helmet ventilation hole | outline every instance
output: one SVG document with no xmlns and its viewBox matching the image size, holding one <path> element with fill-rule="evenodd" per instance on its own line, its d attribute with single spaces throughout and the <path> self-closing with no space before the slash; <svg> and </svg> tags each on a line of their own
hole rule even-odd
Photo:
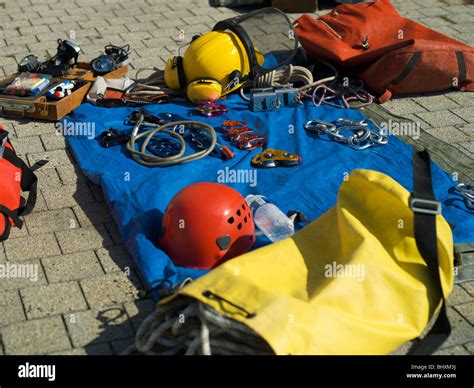
<svg viewBox="0 0 474 388">
<path fill-rule="evenodd" d="M 230 217 L 227 221 L 229 224 L 233 224 L 234 222 L 234 217 Z"/>
<path fill-rule="evenodd" d="M 240 217 L 241 215 L 241 211 L 239 210 L 241 209 L 237 210 L 236 214 L 238 214 L 236 215 Z"/>
<path fill-rule="evenodd" d="M 242 223 L 239 223 L 237 226 L 238 229 L 240 230 L 242 227 Z"/>
<path fill-rule="evenodd" d="M 246 208 L 245 204 L 242 204 L 242 209 L 245 210 L 246 210 Z"/>
<path fill-rule="evenodd" d="M 247 218 L 245 215 L 244 219 L 244 223 L 247 223 Z"/>
</svg>

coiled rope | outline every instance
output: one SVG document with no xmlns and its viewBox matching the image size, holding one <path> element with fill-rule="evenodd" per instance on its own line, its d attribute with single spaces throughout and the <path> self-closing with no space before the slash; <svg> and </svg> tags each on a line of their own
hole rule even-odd
<svg viewBox="0 0 474 388">
<path fill-rule="evenodd" d="M 274 353 L 267 343 L 255 332 L 240 322 L 224 317 L 212 308 L 205 304 L 190 298 L 178 297 L 164 305 L 157 307 L 156 311 L 146 318 L 138 329 L 136 334 L 135 343 L 126 349 L 122 354 L 132 354 L 141 353 L 151 355 L 269 355 Z"/>
<path fill-rule="evenodd" d="M 335 68 L 328 64 L 327 65 L 334 71 L 334 75 L 329 77 L 314 81 L 311 71 L 305 67 L 289 65 L 282 69 L 276 70 L 260 75 L 253 81 L 247 81 L 240 90 L 240 96 L 247 101 L 252 100 L 244 94 L 243 89 L 250 86 L 254 88 L 280 87 L 290 83 L 303 83 L 303 85 L 297 88 L 298 92 L 300 93 L 300 97 L 309 96 L 308 92 L 317 86 L 325 83 L 333 81 L 337 78 L 338 74 Z"/>
<path fill-rule="evenodd" d="M 180 121 L 167 123 L 161 126 L 157 126 L 152 129 L 139 133 L 139 129 L 144 121 L 144 116 L 142 112 L 133 129 L 129 140 L 126 146 L 127 150 L 131 153 L 134 160 L 142 165 L 150 167 L 164 167 L 186 163 L 200 159 L 208 155 L 213 151 L 217 141 L 217 136 L 214 128 L 207 124 L 196 121 Z M 186 150 L 186 143 L 183 136 L 174 130 L 167 129 L 169 128 L 181 128 L 187 128 L 191 131 L 197 128 L 208 133 L 211 142 L 207 148 L 194 153 L 187 156 L 183 156 Z M 166 134 L 176 139 L 180 146 L 180 150 L 172 156 L 162 157 L 147 152 L 147 146 L 154 136 L 159 133 Z M 140 139 L 144 139 L 142 145 L 137 150 L 137 143 Z"/>
<path fill-rule="evenodd" d="M 131 96 L 143 98 L 163 95 L 178 96 L 184 96 L 183 92 L 180 90 L 175 90 L 167 87 L 164 78 L 164 70 L 153 67 L 144 67 L 137 70 L 135 77 L 136 81 L 124 92 L 129 96 Z M 139 78 L 141 73 L 147 71 L 153 71 L 153 73 L 147 77 L 142 79 Z"/>
</svg>

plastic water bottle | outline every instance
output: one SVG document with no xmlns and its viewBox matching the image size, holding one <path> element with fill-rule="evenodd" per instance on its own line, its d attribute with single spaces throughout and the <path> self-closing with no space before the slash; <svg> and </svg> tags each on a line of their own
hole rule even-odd
<svg viewBox="0 0 474 388">
<path fill-rule="evenodd" d="M 257 227 L 273 242 L 281 240 L 291 236 L 294 234 L 294 222 L 286 216 L 277 206 L 272 203 L 265 197 L 261 195 L 254 195 L 250 194 L 245 199 L 252 211 L 254 221 Z"/>
</svg>

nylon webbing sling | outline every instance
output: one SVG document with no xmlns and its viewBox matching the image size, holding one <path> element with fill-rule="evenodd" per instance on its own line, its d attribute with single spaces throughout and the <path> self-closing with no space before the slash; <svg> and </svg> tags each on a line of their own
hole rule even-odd
<svg viewBox="0 0 474 388">
<path fill-rule="evenodd" d="M 411 348 L 408 354 L 413 355 L 425 355 L 433 353 L 449 336 L 451 332 L 451 326 L 447 316 L 446 305 L 441 283 L 437 246 L 436 215 L 441 213 L 441 203 L 436 201 L 433 191 L 432 185 L 430 157 L 427 151 L 420 151 L 413 154 L 413 165 L 414 187 L 410 202 L 410 206 L 414 213 L 414 231 L 417 247 L 420 253 L 426 262 L 439 296 L 442 300 L 442 305 L 437 318 L 429 333 Z"/>
</svg>

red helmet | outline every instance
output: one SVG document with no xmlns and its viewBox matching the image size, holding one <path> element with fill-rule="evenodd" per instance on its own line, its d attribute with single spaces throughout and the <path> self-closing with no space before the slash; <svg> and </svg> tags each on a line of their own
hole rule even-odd
<svg viewBox="0 0 474 388">
<path fill-rule="evenodd" d="M 168 205 L 165 212 L 162 223 L 162 233 L 160 237 L 159 245 L 171 258 L 176 265 L 181 266 L 202 269 L 209 269 L 225 261 L 248 251 L 255 242 L 255 233 L 253 220 L 250 209 L 242 195 L 235 190 L 222 184 L 204 182 L 190 185 L 178 192 Z"/>
</svg>

